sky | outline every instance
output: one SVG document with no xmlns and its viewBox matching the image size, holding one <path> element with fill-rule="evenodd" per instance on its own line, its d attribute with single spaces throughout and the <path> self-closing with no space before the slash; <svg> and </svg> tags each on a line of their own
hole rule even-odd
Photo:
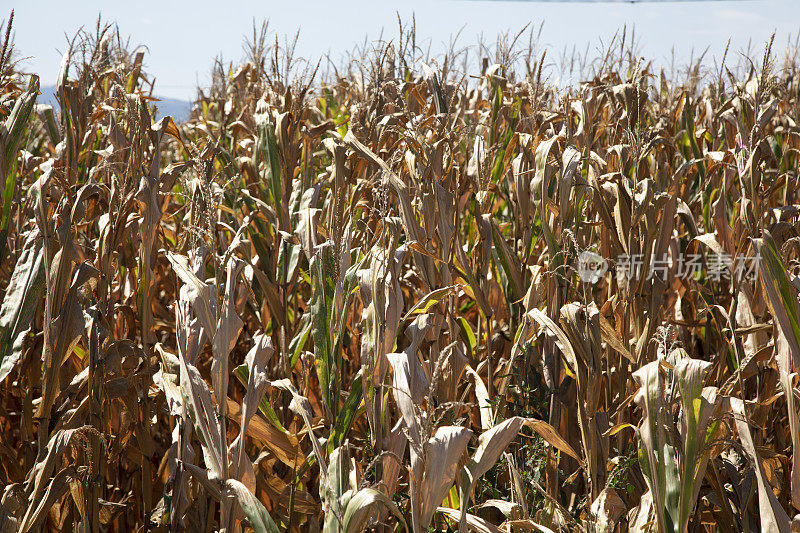
<svg viewBox="0 0 800 533">
<path fill-rule="evenodd" d="M 40 75 L 43 86 L 54 84 L 68 38 L 82 26 L 92 30 L 100 13 L 105 21 L 117 21 L 122 34 L 129 36 L 132 45 L 146 45 L 145 70 L 156 78 L 156 95 L 191 100 L 197 86 L 208 83 L 212 60 L 220 54 L 227 61 L 241 60 L 243 36 L 252 32 L 253 21 L 269 20 L 269 30 L 281 39 L 300 30 L 297 53 L 305 58 L 316 58 L 327 53 L 336 60 L 365 39 L 392 38 L 397 36 L 397 13 L 408 22 L 415 15 L 418 41 L 428 42 L 433 53 L 444 49 L 452 37 L 462 29 L 459 44 L 476 44 L 481 34 L 491 42 L 499 32 L 516 32 L 531 22 L 537 29 L 543 21 L 540 43 L 550 51 L 547 57 L 556 58 L 565 47 L 583 51 L 589 44 L 590 57 L 624 25 L 635 28 L 643 56 L 668 65 L 674 49 L 677 60 L 686 62 L 692 53 L 708 48 L 710 54 L 720 57 L 730 37 L 732 53 L 739 53 L 749 46 L 758 56 L 772 32 L 776 31 L 776 48 L 782 50 L 800 29 L 800 0 L 730 0 L 695 2 L 563 2 L 460 0 L 407 0 L 401 3 L 378 0 L 335 1 L 269 0 L 254 1 L 142 0 L 124 2 L 85 0 L 71 3 L 65 10 L 63 0 L 12 0 L 11 5 L 0 9 L 0 18 L 7 19 L 10 8 L 15 8 L 14 30 L 17 55 L 26 58 L 21 68 Z"/>
</svg>

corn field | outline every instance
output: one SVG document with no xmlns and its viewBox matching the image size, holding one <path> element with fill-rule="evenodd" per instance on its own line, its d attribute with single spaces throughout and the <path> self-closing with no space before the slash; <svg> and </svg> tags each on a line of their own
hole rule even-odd
<svg viewBox="0 0 800 533">
<path fill-rule="evenodd" d="M 199 91 L 191 117 L 185 123 L 159 116 L 142 49 L 133 49 L 115 27 L 98 22 L 71 39 L 57 79 L 57 106 L 41 104 L 39 78 L 21 71 L 11 41 L 11 13 L 0 59 L 0 531 L 224 531 L 425 532 L 798 531 L 800 527 L 800 180 L 800 57 L 769 42 L 751 58 L 729 51 L 718 62 L 702 56 L 682 70 L 665 71 L 637 55 L 635 44 L 622 32 L 595 58 L 567 56 L 551 61 L 530 31 L 431 57 L 416 41 L 415 25 L 400 21 L 397 38 L 365 44 L 344 64 L 295 58 L 294 42 L 273 40 L 266 26 L 255 26 L 240 63 L 214 62 L 211 86 Z"/>
</svg>

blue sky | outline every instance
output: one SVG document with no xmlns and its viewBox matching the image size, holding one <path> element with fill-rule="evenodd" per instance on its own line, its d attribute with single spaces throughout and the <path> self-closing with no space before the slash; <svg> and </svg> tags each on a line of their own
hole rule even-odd
<svg viewBox="0 0 800 533">
<path fill-rule="evenodd" d="M 242 55 L 242 37 L 252 29 L 252 20 L 270 19 L 270 32 L 293 35 L 300 28 L 297 52 L 304 57 L 317 57 L 329 51 L 334 59 L 365 39 L 377 39 L 383 27 L 385 38 L 397 36 L 397 13 L 407 20 L 416 15 L 418 39 L 429 42 L 433 51 L 441 50 L 463 26 L 460 44 L 475 44 L 481 32 L 489 42 L 501 31 L 517 31 L 530 22 L 537 26 L 544 20 L 541 42 L 550 50 L 549 57 L 556 58 L 564 47 L 583 49 L 590 44 L 590 54 L 625 24 L 636 29 L 644 56 L 668 64 L 673 46 L 678 59 L 685 62 L 693 48 L 696 52 L 709 47 L 712 54 L 720 55 L 730 36 L 732 53 L 745 49 L 750 41 L 758 53 L 774 30 L 778 49 L 783 50 L 789 37 L 795 37 L 800 27 L 800 0 L 748 0 L 740 1 L 629 3 L 598 2 L 584 3 L 520 2 L 470 0 L 411 0 L 399 3 L 376 0 L 340 1 L 227 1 L 222 2 L 146 0 L 119 2 L 86 0 L 63 7 L 63 2 L 52 0 L 14 1 L 17 54 L 29 58 L 22 64 L 25 70 L 40 74 L 43 84 L 54 83 L 67 34 L 72 34 L 82 25 L 92 28 L 99 12 L 105 20 L 117 22 L 123 35 L 129 35 L 132 43 L 146 45 L 145 69 L 156 78 L 156 94 L 179 98 L 192 98 L 196 84 L 207 82 L 212 59 L 221 53 L 226 60 L 239 60 Z M 3 8 L 0 17 L 7 18 L 7 8 Z"/>
</svg>

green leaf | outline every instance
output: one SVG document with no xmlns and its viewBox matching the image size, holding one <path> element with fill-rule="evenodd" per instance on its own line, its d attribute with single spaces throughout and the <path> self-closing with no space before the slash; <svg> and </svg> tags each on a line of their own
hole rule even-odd
<svg viewBox="0 0 800 533">
<path fill-rule="evenodd" d="M 682 427 L 683 447 L 683 475 L 676 475 L 680 485 L 679 489 L 678 525 L 681 531 L 687 530 L 690 517 L 693 511 L 708 461 L 707 444 L 707 428 L 711 411 L 713 407 L 703 393 L 703 376 L 713 364 L 697 359 L 683 359 L 676 364 L 673 373 L 681 404 Z"/>
<path fill-rule="evenodd" d="M 336 280 L 334 276 L 336 259 L 333 255 L 331 246 L 321 246 L 312 259 L 311 265 L 312 283 L 312 302 L 311 306 L 312 320 L 312 332 L 318 377 L 322 391 L 323 399 L 335 414 L 336 403 L 332 397 L 332 391 L 337 390 L 335 362 L 333 356 L 330 327 L 335 291 Z"/>
<path fill-rule="evenodd" d="M 341 351 L 342 334 L 346 331 L 346 324 L 348 316 L 348 303 L 352 294 L 357 287 L 358 272 L 363 266 L 367 259 L 366 255 L 357 263 L 352 265 L 345 274 L 342 286 L 342 304 L 336 324 L 331 323 L 331 327 L 333 327 L 335 332 L 333 347 L 334 355 L 338 356 Z"/>
<path fill-rule="evenodd" d="M 496 263 L 499 258 L 500 265 L 510 285 L 511 294 L 506 296 L 508 301 L 514 301 L 524 296 L 522 287 L 523 283 L 522 269 L 519 258 L 509 247 L 502 235 L 496 223 L 492 221 L 494 249 L 497 253 L 492 255 Z"/>
<path fill-rule="evenodd" d="M 4 131 L 0 134 L 2 138 L 6 169 L 5 167 L 3 170 L 4 177 L 8 170 L 8 166 L 16 154 L 20 142 L 26 125 L 33 111 L 37 96 L 39 93 L 39 77 L 33 75 L 26 91 L 18 100 L 4 124 Z"/>
<path fill-rule="evenodd" d="M 38 230 L 28 234 L 21 254 L 14 269 L 7 291 L 0 308 L 0 383 L 9 374 L 20 357 L 24 336 L 30 325 L 43 290 L 45 277 L 42 242 L 39 238 Z"/>
<path fill-rule="evenodd" d="M 17 178 L 16 163 L 14 159 L 5 179 L 5 185 L 2 200 L 2 218 L 0 221 L 0 265 L 4 257 L 12 209 L 12 202 L 16 185 Z"/>
<path fill-rule="evenodd" d="M 227 479 L 226 484 L 227 488 L 233 491 L 238 501 L 249 521 L 251 526 L 256 533 L 279 533 L 279 529 L 264 506 L 255 497 L 241 482 L 233 479 Z"/>
<path fill-rule="evenodd" d="M 290 368 L 294 368 L 304 348 L 312 329 L 312 325 L 311 314 L 306 313 L 302 316 L 299 331 L 291 341 L 288 350 L 291 355 Z"/>
<path fill-rule="evenodd" d="M 394 514 L 408 531 L 408 527 L 403 516 L 395 504 L 383 493 L 370 488 L 360 489 L 348 502 L 343 517 L 343 529 L 344 533 L 360 533 L 366 529 L 369 519 L 376 514 L 371 508 L 376 504 L 382 504 L 393 514 Z"/>
<path fill-rule="evenodd" d="M 265 164 L 265 169 L 263 178 L 267 185 L 271 196 L 272 204 L 275 209 L 276 213 L 280 213 L 280 203 L 282 199 L 282 191 L 281 172 L 278 154 L 278 148 L 273 125 L 266 120 L 259 125 L 258 132 L 258 154 Z"/>
<path fill-rule="evenodd" d="M 420 299 L 405 315 L 402 320 L 404 323 L 412 314 L 424 313 L 446 296 L 454 291 L 455 286 L 448 286 L 431 291 Z"/>
<path fill-rule="evenodd" d="M 467 321 L 463 316 L 457 317 L 457 321 L 460 327 L 460 331 L 461 337 L 464 342 L 469 348 L 471 353 L 475 353 L 474 352 L 477 346 L 477 340 L 475 335 L 471 327 Z"/>
<path fill-rule="evenodd" d="M 53 145 L 57 145 L 61 140 L 61 136 L 59 128 L 56 122 L 54 111 L 52 105 L 41 104 L 37 107 L 37 111 L 40 115 Z"/>
<path fill-rule="evenodd" d="M 343 443 L 347 432 L 351 425 L 362 398 L 363 392 L 363 379 L 362 370 L 359 370 L 352 383 L 349 395 L 337 417 L 336 423 L 331 433 L 331 436 L 328 442 L 328 449 L 329 455 L 337 447 Z"/>
<path fill-rule="evenodd" d="M 764 237 L 760 239 L 754 239 L 754 244 L 761 257 L 760 272 L 762 282 L 768 296 L 767 300 L 773 315 L 784 333 L 789 344 L 791 352 L 796 364 L 800 355 L 800 313 L 793 289 L 787 277 L 787 271 L 780 258 L 775 241 L 768 231 L 764 231 Z"/>
<path fill-rule="evenodd" d="M 288 433 L 286 429 L 281 424 L 268 399 L 267 395 L 264 395 L 261 399 L 259 405 L 259 410 L 267 419 L 271 423 L 277 428 L 285 433 Z M 249 371 L 246 364 L 238 365 L 234 370 L 234 373 L 241 383 L 246 387 L 249 382 Z"/>
<path fill-rule="evenodd" d="M 25 128 L 34 108 L 39 89 L 39 77 L 34 75 L 31 79 L 27 90 L 16 102 L 13 109 L 0 130 L 0 146 L 3 150 L 2 159 L 0 159 L 0 182 L 4 185 L 2 198 L 3 202 L 0 226 L 0 264 L 5 254 L 5 250 L 12 209 L 12 202 L 18 174 L 14 171 L 17 153 Z"/>
</svg>

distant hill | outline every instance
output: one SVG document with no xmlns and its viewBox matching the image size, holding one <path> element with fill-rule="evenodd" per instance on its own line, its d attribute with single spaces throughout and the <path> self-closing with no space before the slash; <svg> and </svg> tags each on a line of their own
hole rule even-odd
<svg viewBox="0 0 800 533">
<path fill-rule="evenodd" d="M 188 101 L 179 99 L 156 96 L 160 100 L 157 102 L 153 102 L 157 109 L 155 120 L 165 116 L 171 115 L 177 123 L 188 119 L 192 108 L 192 103 Z M 39 88 L 42 94 L 39 96 L 38 103 L 47 104 L 52 105 L 57 112 L 59 108 L 57 99 L 55 95 L 56 90 L 56 86 L 47 86 Z"/>
</svg>

